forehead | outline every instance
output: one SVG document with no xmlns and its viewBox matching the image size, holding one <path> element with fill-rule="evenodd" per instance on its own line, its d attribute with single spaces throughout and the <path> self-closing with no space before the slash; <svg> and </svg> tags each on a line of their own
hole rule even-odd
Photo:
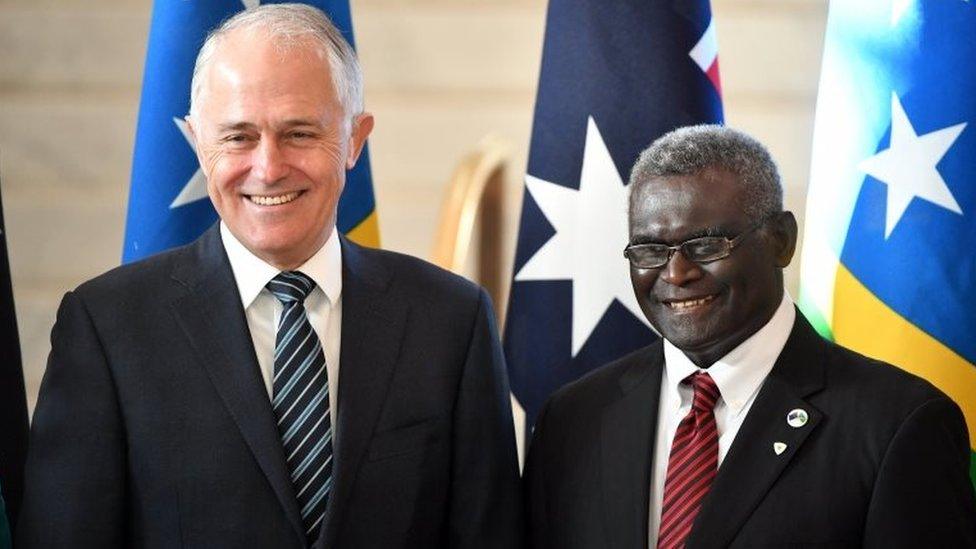
<svg viewBox="0 0 976 549">
<path fill-rule="evenodd" d="M 210 107 L 219 109 L 242 102 L 264 102 L 262 108 L 272 105 L 286 104 L 290 101 L 314 104 L 332 104 L 338 102 L 331 76 L 331 69 L 328 61 L 311 42 L 289 44 L 286 49 L 275 43 L 275 39 L 261 29 L 238 29 L 230 32 L 218 42 L 203 77 L 201 97 Z"/>
<path fill-rule="evenodd" d="M 686 238 L 690 234 L 709 229 L 730 230 L 741 227 L 749 221 L 742 209 L 742 191 L 737 176 L 724 170 L 709 168 L 694 174 L 654 178 L 646 183 L 639 192 L 630 220 L 631 236 L 642 236 L 650 239 L 667 240 Z"/>
</svg>

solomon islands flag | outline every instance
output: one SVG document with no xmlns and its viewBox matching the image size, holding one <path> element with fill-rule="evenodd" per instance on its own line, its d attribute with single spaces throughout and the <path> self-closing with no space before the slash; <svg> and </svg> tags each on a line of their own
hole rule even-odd
<svg viewBox="0 0 976 549">
<path fill-rule="evenodd" d="M 134 261 L 193 240 L 217 220 L 217 215 L 208 198 L 205 179 L 195 156 L 183 117 L 188 113 L 192 70 L 197 53 L 209 31 L 238 11 L 259 5 L 261 0 L 209 0 L 201 2 L 180 0 L 157 0 L 154 5 L 149 36 L 133 164 L 123 255 L 123 262 Z M 379 246 L 379 236 L 367 145 L 353 170 L 348 173 L 345 187 L 339 203 L 337 224 L 339 230 L 361 244 Z M 317 0 L 304 2 L 325 11 L 350 44 L 354 45 L 349 0 Z"/>
<path fill-rule="evenodd" d="M 967 418 L 971 442 L 976 442 L 976 207 L 976 4 L 962 0 L 833 0 L 830 6 L 816 118 L 800 288 L 800 305 L 822 334 L 865 354 L 890 362 L 929 380 L 957 402 Z"/>
<path fill-rule="evenodd" d="M 622 251 L 628 241 L 626 180 L 640 152 L 659 136 L 682 125 L 722 122 L 716 36 L 708 0 L 632 0 L 609 2 L 598 0 L 550 0 L 541 69 L 504 342 L 513 392 L 526 411 L 529 426 L 552 390 L 601 365 L 651 342 L 655 338 L 634 297 Z"/>
</svg>

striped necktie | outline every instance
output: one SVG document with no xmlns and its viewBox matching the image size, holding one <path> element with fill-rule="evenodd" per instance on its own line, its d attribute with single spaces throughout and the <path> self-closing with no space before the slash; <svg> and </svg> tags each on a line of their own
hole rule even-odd
<svg viewBox="0 0 976 549">
<path fill-rule="evenodd" d="M 669 458 L 662 505 L 662 514 L 657 545 L 658 549 L 669 549 L 683 547 L 692 527 L 697 514 L 717 472 L 718 458 L 718 435 L 713 410 L 720 395 L 719 389 L 707 372 L 696 372 L 681 382 L 693 385 L 694 393 L 691 409 L 678 425 L 673 441 Z"/>
<path fill-rule="evenodd" d="M 281 272 L 266 286 L 284 306 L 278 323 L 275 348 L 272 404 L 309 544 L 316 539 L 332 486 L 333 452 L 329 401 L 328 378 L 321 342 L 308 320 L 304 301 L 315 286 L 315 282 L 301 272 Z"/>
</svg>

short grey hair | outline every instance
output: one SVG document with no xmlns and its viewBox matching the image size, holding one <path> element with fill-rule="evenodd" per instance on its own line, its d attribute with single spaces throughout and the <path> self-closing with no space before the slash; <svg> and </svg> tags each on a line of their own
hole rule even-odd
<svg viewBox="0 0 976 549">
<path fill-rule="evenodd" d="M 208 35 L 197 56 L 192 76 L 191 87 L 190 114 L 194 113 L 203 84 L 203 74 L 208 68 L 216 51 L 225 37 L 234 31 L 242 29 L 262 30 L 282 53 L 286 53 L 297 47 L 311 45 L 322 58 L 328 60 L 335 91 L 348 119 L 363 112 L 363 90 L 361 69 L 353 49 L 324 12 L 307 4 L 285 3 L 281 4 L 266 4 L 239 12 L 225 21 Z"/>
<path fill-rule="evenodd" d="M 655 140 L 640 156 L 633 168 L 630 177 L 630 218 L 635 215 L 644 189 L 655 179 L 696 174 L 708 168 L 722 169 L 736 176 L 741 185 L 743 201 L 741 205 L 745 214 L 756 222 L 783 210 L 783 191 L 777 167 L 767 149 L 758 141 L 741 131 L 721 125 L 698 125 L 676 129 Z"/>
</svg>

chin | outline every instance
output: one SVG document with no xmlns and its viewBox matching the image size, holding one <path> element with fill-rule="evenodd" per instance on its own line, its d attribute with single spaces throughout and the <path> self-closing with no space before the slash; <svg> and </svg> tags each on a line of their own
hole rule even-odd
<svg viewBox="0 0 976 549">
<path fill-rule="evenodd" d="M 710 343 L 714 341 L 714 322 L 694 322 L 689 319 L 671 318 L 658 329 L 663 337 L 680 349 L 689 351 L 708 347 Z"/>
<path fill-rule="evenodd" d="M 662 336 L 676 347 L 684 351 L 694 351 L 706 346 L 706 340 L 701 339 L 701 334 L 678 332 L 672 332 Z"/>
<path fill-rule="evenodd" d="M 277 262 L 279 258 L 286 258 L 292 255 L 301 255 L 296 252 L 300 247 L 293 242 L 288 240 L 262 238 L 250 240 L 246 245 L 254 254 L 268 262 L 273 258 Z"/>
</svg>

